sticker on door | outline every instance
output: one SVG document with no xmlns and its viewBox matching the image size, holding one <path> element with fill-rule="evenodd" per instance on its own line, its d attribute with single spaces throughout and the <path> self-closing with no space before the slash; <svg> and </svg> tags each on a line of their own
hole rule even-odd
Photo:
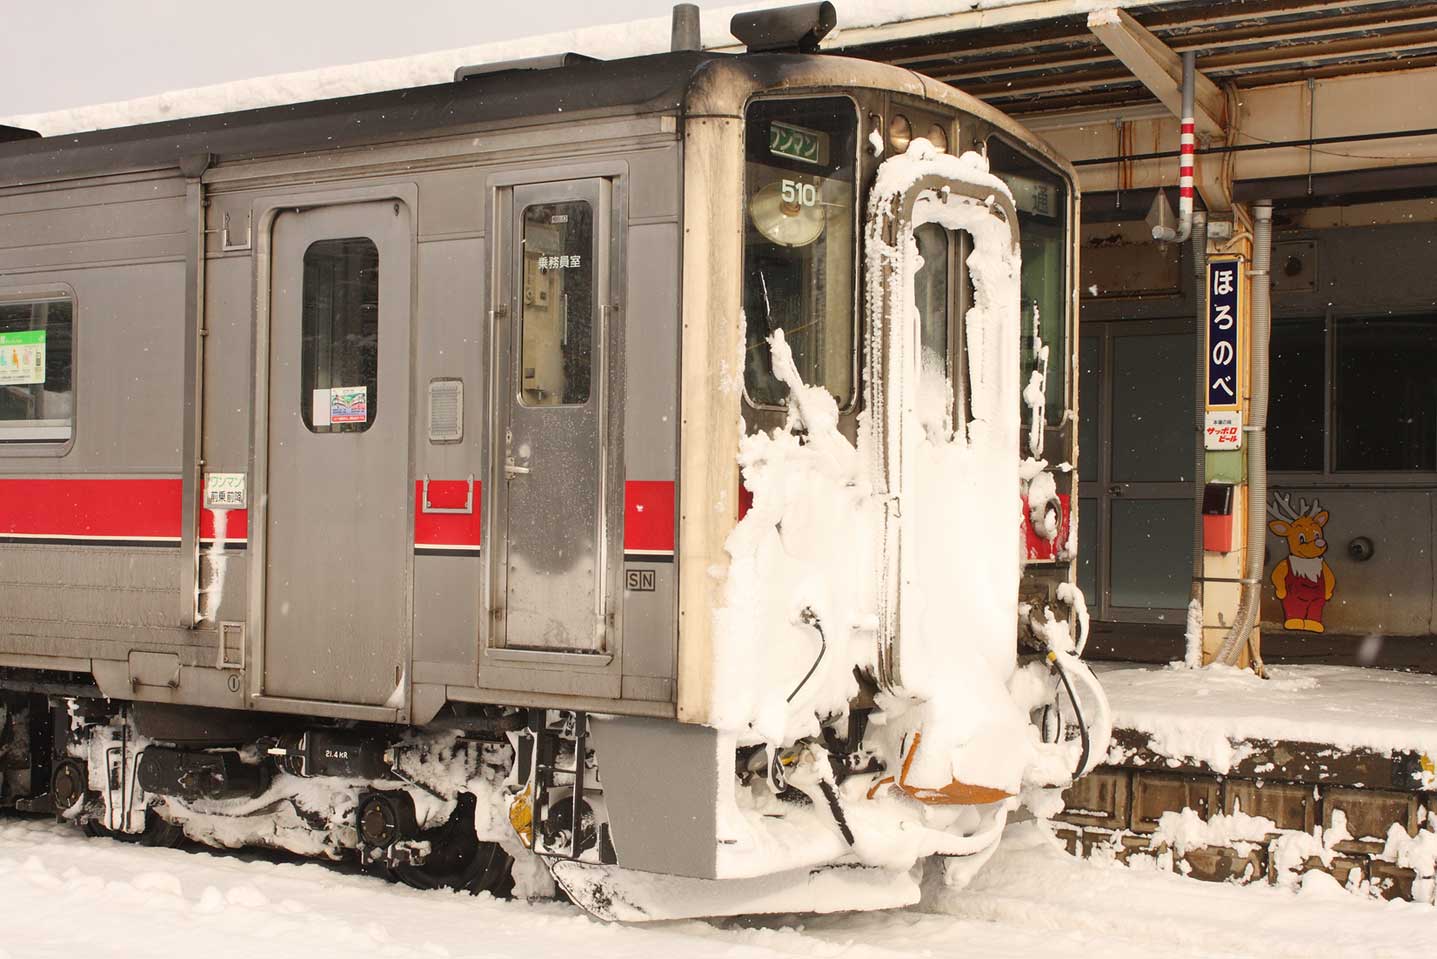
<svg viewBox="0 0 1437 959">
<path fill-rule="evenodd" d="M 313 390 L 313 409 L 314 423 L 315 427 L 346 423 L 367 423 L 367 386 L 337 387 Z"/>
</svg>

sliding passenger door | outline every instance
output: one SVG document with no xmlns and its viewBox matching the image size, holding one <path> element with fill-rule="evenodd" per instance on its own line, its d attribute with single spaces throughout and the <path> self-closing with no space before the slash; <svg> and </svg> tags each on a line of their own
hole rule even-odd
<svg viewBox="0 0 1437 959">
<path fill-rule="evenodd" d="M 618 693 L 606 677 L 585 677 L 584 666 L 604 672 L 614 656 L 611 605 L 612 538 L 619 524 L 606 514 L 616 486 L 611 474 L 616 464 L 608 449 L 610 296 L 613 243 L 610 180 L 587 179 L 517 186 L 500 192 L 496 315 L 495 482 L 491 600 L 492 624 L 481 682 L 606 696 Z M 563 676 L 534 674 L 563 664 Z"/>
<path fill-rule="evenodd" d="M 274 220 L 272 237 L 263 554 L 263 696 L 390 707 L 404 706 L 405 669 L 410 634 L 409 461 L 412 226 L 407 205 L 389 201 L 283 211 Z"/>
</svg>

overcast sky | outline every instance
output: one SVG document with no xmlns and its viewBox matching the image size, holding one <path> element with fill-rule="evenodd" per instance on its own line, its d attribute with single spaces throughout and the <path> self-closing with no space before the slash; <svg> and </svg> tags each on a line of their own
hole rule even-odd
<svg viewBox="0 0 1437 959">
<path fill-rule="evenodd" d="M 61 109 L 252 77 L 428 52 L 580 27 L 668 15 L 672 0 L 312 0 L 0 0 L 0 117 Z"/>
</svg>

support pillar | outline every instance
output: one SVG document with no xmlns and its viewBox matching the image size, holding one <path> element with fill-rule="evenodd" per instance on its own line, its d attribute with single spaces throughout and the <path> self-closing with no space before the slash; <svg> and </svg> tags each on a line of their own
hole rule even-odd
<svg viewBox="0 0 1437 959">
<path fill-rule="evenodd" d="M 1207 358 L 1207 397 L 1204 436 L 1204 479 L 1207 484 L 1231 484 L 1231 542 L 1229 550 L 1205 549 L 1203 565 L 1201 662 L 1205 665 L 1212 663 L 1228 631 L 1238 619 L 1243 576 L 1248 566 L 1248 549 L 1265 549 L 1265 541 L 1248 544 L 1248 454 L 1253 435 L 1246 428 L 1251 422 L 1252 347 L 1250 307 L 1253 289 L 1251 236 L 1244 233 L 1234 237 L 1227 231 L 1214 230 L 1209 233 L 1205 289 L 1199 291 L 1205 320 L 1197 335 L 1205 342 Z M 1260 627 L 1253 625 L 1250 641 L 1242 645 L 1238 666 L 1252 667 L 1254 654 L 1260 662 Z M 1212 235 L 1228 232 L 1226 239 L 1212 239 Z"/>
</svg>

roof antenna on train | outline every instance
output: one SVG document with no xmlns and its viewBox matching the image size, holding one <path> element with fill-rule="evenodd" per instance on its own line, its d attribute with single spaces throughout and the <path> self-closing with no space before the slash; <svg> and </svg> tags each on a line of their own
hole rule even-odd
<svg viewBox="0 0 1437 959">
<path fill-rule="evenodd" d="M 695 3 L 677 3 L 672 10 L 671 52 L 698 51 L 702 50 L 700 19 L 700 8 Z"/>
<path fill-rule="evenodd" d="M 816 2 L 735 14 L 731 20 L 730 31 L 734 37 L 745 44 L 749 53 L 768 52 L 816 53 L 820 43 L 837 25 L 836 9 L 831 2 Z"/>
</svg>

